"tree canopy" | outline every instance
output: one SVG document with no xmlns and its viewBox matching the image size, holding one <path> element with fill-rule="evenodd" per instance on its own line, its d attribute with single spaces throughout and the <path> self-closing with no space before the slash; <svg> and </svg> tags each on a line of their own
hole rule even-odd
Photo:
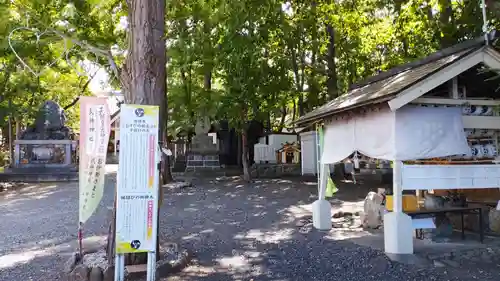
<svg viewBox="0 0 500 281">
<path fill-rule="evenodd" d="M 437 50 L 481 35 L 483 23 L 480 1 L 444 0 L 318 0 L 288 1 L 266 0 L 257 1 L 243 0 L 181 0 L 166 2 L 165 39 L 167 47 L 167 63 L 168 133 L 173 137 L 182 132 L 191 130 L 198 119 L 207 117 L 211 120 L 228 120 L 234 128 L 244 129 L 248 120 L 259 120 L 270 130 L 282 130 L 301 115 L 345 92 L 355 82 L 397 65 L 423 57 Z M 8 115 L 25 124 L 31 121 L 35 110 L 44 100 L 51 99 L 68 106 L 79 95 L 89 95 L 88 81 L 91 73 L 82 70 L 82 65 L 95 65 L 109 72 L 110 77 L 117 77 L 127 54 L 127 5 L 124 0 L 82 1 L 54 0 L 1 0 L 0 7 L 0 127 L 5 127 Z M 487 1 L 489 25 L 491 29 L 499 26 L 500 5 L 494 1 Z M 72 125 L 78 119 L 77 107 L 70 107 L 67 112 Z M 113 86 L 120 88 L 120 78 L 112 81 Z M 16 54 L 24 60 L 29 69 L 19 61 Z M 15 52 L 9 45 L 9 37 Z"/>
</svg>

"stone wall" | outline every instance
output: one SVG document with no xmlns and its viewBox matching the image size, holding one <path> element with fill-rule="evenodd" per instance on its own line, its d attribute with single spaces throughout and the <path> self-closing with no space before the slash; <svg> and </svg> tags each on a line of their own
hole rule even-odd
<svg viewBox="0 0 500 281">
<path fill-rule="evenodd" d="M 272 178 L 276 177 L 297 176 L 301 176 L 301 164 L 254 164 L 251 169 L 251 176 L 255 178 Z"/>
</svg>

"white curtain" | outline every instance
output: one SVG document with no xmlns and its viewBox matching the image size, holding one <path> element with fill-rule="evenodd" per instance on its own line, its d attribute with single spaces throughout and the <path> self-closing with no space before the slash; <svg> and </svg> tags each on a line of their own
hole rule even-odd
<svg viewBox="0 0 500 281">
<path fill-rule="evenodd" d="M 453 107 L 430 107 L 406 106 L 394 112 L 387 109 L 365 113 L 343 120 L 338 120 L 325 127 L 325 145 L 321 160 L 323 164 L 336 163 L 343 160 L 356 150 L 368 157 L 387 160 L 409 160 L 424 159 L 469 153 L 469 149 L 463 127 L 461 109 Z"/>
</svg>

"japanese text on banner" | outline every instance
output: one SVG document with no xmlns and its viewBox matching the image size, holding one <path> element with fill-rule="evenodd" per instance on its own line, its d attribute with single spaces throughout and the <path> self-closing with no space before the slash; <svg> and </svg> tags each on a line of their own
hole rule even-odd
<svg viewBox="0 0 500 281">
<path fill-rule="evenodd" d="M 86 222 L 91 215 L 95 212 L 103 196 L 105 169 L 107 146 L 108 146 L 110 130 L 110 115 L 107 104 L 106 98 L 90 97 L 81 97 L 81 103 L 80 114 L 81 118 L 80 127 L 80 175 L 79 188 L 80 192 L 79 217 L 79 221 L 82 223 Z"/>
</svg>

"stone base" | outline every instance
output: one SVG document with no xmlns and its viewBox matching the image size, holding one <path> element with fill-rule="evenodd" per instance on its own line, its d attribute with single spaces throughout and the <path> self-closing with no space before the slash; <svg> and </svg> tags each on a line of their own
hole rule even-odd
<svg viewBox="0 0 500 281">
<path fill-rule="evenodd" d="M 287 176 L 301 176 L 301 168 L 300 164 L 254 164 L 251 169 L 251 176 L 255 178 L 271 178 Z"/>
<path fill-rule="evenodd" d="M 393 212 L 384 214 L 384 240 L 385 252 L 388 254 L 413 254 L 413 230 L 412 219 L 407 215 L 403 213 Z"/>
<path fill-rule="evenodd" d="M 78 181 L 78 171 L 74 168 L 39 168 L 41 169 L 33 168 L 15 168 L 13 169 L 6 169 L 4 173 L 0 173 L 0 181 L 9 182 L 39 183 L 40 182 L 59 182 Z"/>
<path fill-rule="evenodd" d="M 313 222 L 313 227 L 319 230 L 330 230 L 332 227 L 332 223 L 331 204 L 326 200 L 317 200 L 312 204 Z"/>
<path fill-rule="evenodd" d="M 67 262 L 65 266 L 65 271 L 68 281 L 114 281 L 115 270 L 114 266 L 108 266 L 108 262 L 106 259 L 106 254 L 104 250 L 94 253 L 86 254 L 82 260 L 80 258 L 78 253 L 73 254 Z M 173 255 L 172 253 L 163 254 L 161 259 L 156 263 L 156 277 L 161 278 L 180 272 L 188 265 L 192 258 L 192 256 L 189 252 L 184 250 Z M 145 264 L 125 266 L 125 280 L 130 281 L 140 279 L 146 276 L 147 272 L 146 271 L 147 265 Z"/>
</svg>

